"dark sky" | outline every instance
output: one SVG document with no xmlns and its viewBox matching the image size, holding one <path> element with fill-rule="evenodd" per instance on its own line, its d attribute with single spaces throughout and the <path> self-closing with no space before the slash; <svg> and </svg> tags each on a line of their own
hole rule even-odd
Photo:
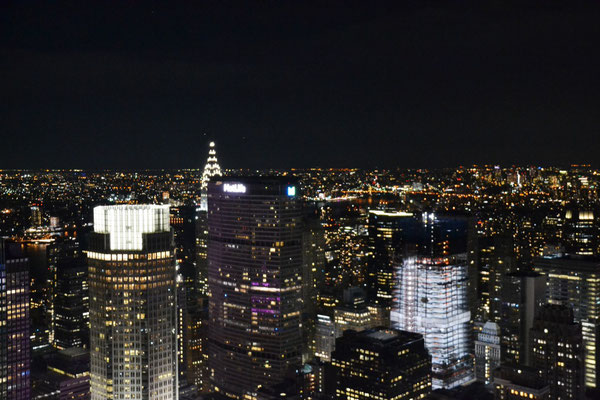
<svg viewBox="0 0 600 400">
<path fill-rule="evenodd" d="M 600 165 L 600 1 L 458 1 L 398 0 L 391 2 L 361 1 L 268 1 L 226 2 L 216 0 L 201 2 L 84 1 L 60 2 L 3 1 L 0 12 L 0 127 L 2 134 L 0 168 L 192 168 L 204 165 L 209 138 L 215 138 L 223 167 L 442 167 L 480 163 L 561 165 L 588 162 Z"/>
</svg>

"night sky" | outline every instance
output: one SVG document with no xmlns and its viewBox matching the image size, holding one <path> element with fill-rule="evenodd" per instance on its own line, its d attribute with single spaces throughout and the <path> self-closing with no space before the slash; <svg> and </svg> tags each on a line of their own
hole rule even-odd
<svg viewBox="0 0 600 400">
<path fill-rule="evenodd" d="M 209 138 L 216 140 L 222 167 L 260 168 L 267 167 L 449 167 L 474 163 L 563 165 L 582 163 L 600 164 L 600 1 L 411 1 L 270 1 L 226 2 L 214 1 L 185 3 L 128 1 L 110 2 L 2 2 L 0 13 L 0 127 L 2 134 L 0 168 L 196 168 L 204 166 Z"/>
</svg>

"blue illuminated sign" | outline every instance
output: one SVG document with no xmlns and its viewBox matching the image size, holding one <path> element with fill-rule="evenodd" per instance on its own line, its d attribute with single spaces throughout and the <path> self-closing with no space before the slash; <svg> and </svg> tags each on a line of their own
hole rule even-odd
<svg viewBox="0 0 600 400">
<path fill-rule="evenodd" d="M 288 186 L 287 189 L 287 195 L 291 197 L 296 195 L 296 187 L 294 186 Z"/>
</svg>

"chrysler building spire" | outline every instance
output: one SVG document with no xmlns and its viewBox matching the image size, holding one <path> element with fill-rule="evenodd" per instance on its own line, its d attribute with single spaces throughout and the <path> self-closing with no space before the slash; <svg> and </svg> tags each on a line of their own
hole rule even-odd
<svg viewBox="0 0 600 400">
<path fill-rule="evenodd" d="M 220 166 L 219 165 L 217 159 L 215 147 L 215 142 L 211 141 L 209 144 L 209 155 L 203 171 L 202 180 L 202 187 L 201 185 L 202 190 L 206 190 L 209 181 L 211 177 L 216 176 L 220 176 L 222 175 Z"/>
</svg>

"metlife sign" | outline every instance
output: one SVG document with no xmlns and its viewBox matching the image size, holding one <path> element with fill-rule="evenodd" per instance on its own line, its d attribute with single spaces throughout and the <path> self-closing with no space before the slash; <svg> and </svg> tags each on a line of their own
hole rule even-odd
<svg viewBox="0 0 600 400">
<path fill-rule="evenodd" d="M 240 183 L 224 183 L 223 187 L 223 191 L 229 193 L 246 193 L 246 186 Z"/>
</svg>

